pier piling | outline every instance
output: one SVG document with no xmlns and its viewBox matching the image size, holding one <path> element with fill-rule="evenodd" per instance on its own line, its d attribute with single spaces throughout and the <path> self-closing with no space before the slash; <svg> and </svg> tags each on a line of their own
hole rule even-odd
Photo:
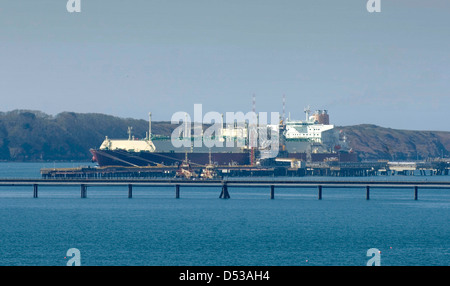
<svg viewBox="0 0 450 286">
<path fill-rule="evenodd" d="M 228 187 L 226 183 L 223 183 L 222 187 L 222 191 L 219 197 L 219 198 L 224 199 L 229 199 L 230 197 L 230 196 L 228 192 Z"/>
<path fill-rule="evenodd" d="M 366 200 L 370 200 L 370 186 L 366 186 Z"/>
<path fill-rule="evenodd" d="M 81 184 L 81 198 L 86 198 L 87 196 L 87 188 L 85 184 Z"/>
<path fill-rule="evenodd" d="M 178 185 L 175 185 L 175 198 L 178 199 L 180 198 L 180 185 L 176 184 Z"/>
<path fill-rule="evenodd" d="M 37 184 L 33 184 L 33 198 L 38 198 L 38 186 Z"/>
<path fill-rule="evenodd" d="M 418 200 L 418 186 L 415 186 L 414 189 L 414 200 Z"/>
<path fill-rule="evenodd" d="M 274 187 L 276 186 L 272 185 L 269 187 L 271 188 L 270 195 L 270 199 L 274 199 Z"/>
<path fill-rule="evenodd" d="M 129 184 L 128 187 L 128 198 L 132 198 L 132 184 Z"/>
<path fill-rule="evenodd" d="M 319 185 L 318 188 L 318 200 L 322 200 L 322 185 Z"/>
</svg>

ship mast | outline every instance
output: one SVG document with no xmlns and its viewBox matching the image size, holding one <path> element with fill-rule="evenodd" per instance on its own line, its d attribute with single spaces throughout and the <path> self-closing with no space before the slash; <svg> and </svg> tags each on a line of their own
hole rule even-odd
<svg viewBox="0 0 450 286">
<path fill-rule="evenodd" d="M 131 140 L 132 138 L 132 130 L 133 128 L 132 127 L 128 127 L 128 131 L 127 132 L 129 136 L 128 140 Z"/>
<path fill-rule="evenodd" d="M 152 132 L 151 127 L 151 112 L 149 112 L 149 128 L 148 139 L 151 139 Z"/>
<path fill-rule="evenodd" d="M 188 122 L 187 124 L 188 115 L 189 114 L 185 113 L 185 126 L 184 126 L 185 128 L 184 133 L 184 137 L 191 137 L 189 136 L 188 135 Z"/>
<path fill-rule="evenodd" d="M 306 122 L 310 121 L 309 120 L 309 115 L 311 111 L 310 108 L 309 104 L 304 110 L 304 111 L 306 115 Z"/>
<path fill-rule="evenodd" d="M 249 144 L 251 147 L 250 162 L 253 167 L 255 164 L 255 146 L 254 146 L 256 142 L 253 142 L 255 140 L 254 136 L 257 136 L 258 133 L 254 134 L 254 133 L 251 136 L 249 133 Z M 256 99 L 255 94 L 253 94 L 252 105 L 253 116 L 254 115 L 256 115 Z M 255 132 L 254 131 L 253 128 L 257 128 L 258 126 L 258 116 L 256 119 L 256 126 L 252 127 L 250 127 L 251 132 Z M 254 124 L 253 122 L 252 124 Z M 250 142 L 251 140 L 252 142 Z"/>
</svg>

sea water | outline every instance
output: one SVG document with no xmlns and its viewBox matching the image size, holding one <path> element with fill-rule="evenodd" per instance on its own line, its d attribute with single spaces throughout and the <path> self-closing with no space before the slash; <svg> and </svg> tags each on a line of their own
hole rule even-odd
<svg viewBox="0 0 450 286">
<path fill-rule="evenodd" d="M 231 200 L 218 199 L 221 189 L 212 187 L 181 187 L 180 199 L 175 199 L 175 189 L 167 187 L 133 187 L 133 198 L 129 199 L 127 187 L 88 187 L 87 198 L 80 199 L 80 187 L 39 187 L 39 198 L 33 198 L 33 187 L 0 187 L 0 265 L 67 265 L 67 251 L 72 248 L 79 249 L 80 265 L 222 266 L 262 266 L 345 265 L 364 266 L 371 257 L 366 255 L 369 249 L 376 248 L 379 252 L 380 264 L 384 266 L 395 265 L 450 265 L 450 190 L 419 189 L 419 199 L 414 201 L 414 189 L 371 189 L 370 200 L 365 200 L 365 188 L 323 188 L 323 200 L 317 200 L 317 190 L 313 188 L 275 188 L 275 199 L 270 200 L 270 188 L 229 188 Z M 41 168 L 76 167 L 87 163 L 0 163 L 0 178 L 39 178 Z M 407 180 L 431 180 L 450 181 L 450 176 L 396 176 L 388 179 Z M 387 177 L 367 177 L 362 179 L 383 180 Z M 340 178 L 320 178 L 332 180 Z M 318 177 L 306 177 L 310 180 Z"/>
</svg>

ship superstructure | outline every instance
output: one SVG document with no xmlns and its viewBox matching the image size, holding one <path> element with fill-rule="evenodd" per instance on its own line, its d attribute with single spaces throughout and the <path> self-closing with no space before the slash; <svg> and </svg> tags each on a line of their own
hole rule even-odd
<svg viewBox="0 0 450 286">
<path fill-rule="evenodd" d="M 287 119 L 285 125 L 285 132 L 284 134 L 286 142 L 287 151 L 294 152 L 300 152 L 305 151 L 309 148 L 311 148 L 312 152 L 334 152 L 336 148 L 339 149 L 343 149 L 347 147 L 345 137 L 341 136 L 340 132 L 336 129 L 334 125 L 329 124 L 329 116 L 327 110 L 316 110 L 313 115 L 309 116 L 309 107 L 305 108 L 306 118 L 305 120 L 295 120 Z"/>
</svg>

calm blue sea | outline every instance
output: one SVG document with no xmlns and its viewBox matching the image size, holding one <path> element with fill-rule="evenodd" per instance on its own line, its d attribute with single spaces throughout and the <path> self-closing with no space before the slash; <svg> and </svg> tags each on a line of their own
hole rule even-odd
<svg viewBox="0 0 450 286">
<path fill-rule="evenodd" d="M 181 199 L 175 199 L 175 189 L 162 187 L 144 188 L 134 187 L 132 200 L 127 198 L 128 190 L 123 188 L 93 187 L 88 188 L 86 199 L 80 199 L 80 187 L 39 187 L 39 198 L 34 200 L 32 187 L 0 187 L 0 265 L 67 265 L 66 251 L 71 248 L 77 248 L 80 252 L 81 265 L 168 265 L 194 266 L 201 265 L 230 266 L 365 265 L 370 258 L 366 255 L 369 248 L 377 248 L 380 252 L 380 265 L 450 265 L 450 190 L 419 190 L 419 200 L 413 201 L 413 190 L 403 189 L 371 189 L 371 200 L 365 201 L 365 189 L 323 189 L 323 200 L 317 200 L 317 189 L 275 189 L 275 200 L 270 200 L 269 188 L 229 188 L 231 200 L 219 200 L 220 190 L 215 188 L 181 188 Z M 40 168 L 65 167 L 76 167 L 87 163 L 0 163 L 0 177 L 40 177 Z M 450 176 L 414 177 L 396 176 L 398 180 L 422 179 L 431 180 L 450 180 Z M 383 180 L 384 176 L 372 179 Z"/>
</svg>

